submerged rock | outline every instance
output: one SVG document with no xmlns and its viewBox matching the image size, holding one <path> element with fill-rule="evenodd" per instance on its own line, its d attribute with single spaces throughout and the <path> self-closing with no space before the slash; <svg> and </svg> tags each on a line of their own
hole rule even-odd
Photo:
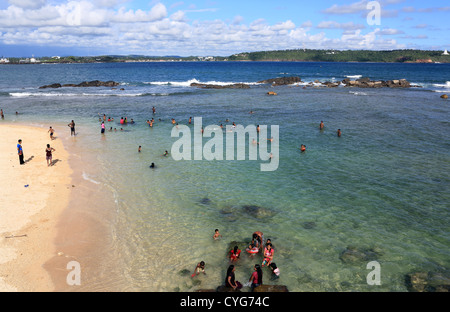
<svg viewBox="0 0 450 312">
<path fill-rule="evenodd" d="M 281 285 L 266 285 L 264 284 L 255 288 L 254 288 L 253 292 L 264 293 L 272 292 L 277 293 L 284 293 L 289 292 L 287 286 Z"/>
<path fill-rule="evenodd" d="M 276 214 L 272 210 L 262 207 L 254 205 L 245 205 L 241 208 L 243 208 L 244 212 L 255 218 L 260 219 L 269 218 L 274 216 Z"/>
<path fill-rule="evenodd" d="M 202 198 L 199 202 L 200 204 L 205 205 L 209 205 L 211 204 L 211 200 L 209 198 L 206 197 Z"/>
<path fill-rule="evenodd" d="M 347 263 L 352 263 L 364 261 L 370 261 L 377 260 L 381 254 L 380 252 L 373 249 L 368 249 L 358 248 L 351 246 L 349 246 L 341 253 L 339 257 L 342 262 Z"/>
<path fill-rule="evenodd" d="M 181 276 L 189 276 L 193 273 L 187 269 L 184 269 L 178 272 L 180 273 L 177 273 Z"/>
<path fill-rule="evenodd" d="M 308 229 L 312 229 L 316 227 L 316 223 L 314 222 L 305 222 L 302 224 L 303 228 Z"/>
<path fill-rule="evenodd" d="M 450 274 L 448 271 L 443 273 L 439 272 L 416 272 L 410 273 L 405 276 L 405 284 L 409 292 L 450 292 Z"/>
</svg>

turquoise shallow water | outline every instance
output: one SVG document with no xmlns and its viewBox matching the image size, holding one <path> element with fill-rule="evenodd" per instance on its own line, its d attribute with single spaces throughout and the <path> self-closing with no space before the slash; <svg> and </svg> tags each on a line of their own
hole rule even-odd
<svg viewBox="0 0 450 312">
<path fill-rule="evenodd" d="M 269 270 L 264 270 L 264 282 L 285 285 L 292 291 L 406 291 L 404 275 L 414 271 L 436 271 L 450 268 L 449 216 L 450 128 L 448 102 L 439 98 L 449 78 L 440 66 L 385 64 L 351 64 L 253 63 L 247 64 L 205 63 L 167 64 L 111 64 L 3 67 L 1 105 L 10 121 L 37 124 L 47 127 L 49 123 L 64 123 L 74 119 L 81 129 L 77 137 L 78 149 L 95 157 L 97 169 L 85 173 L 85 177 L 105 186 L 115 198 L 115 218 L 111 221 L 114 255 L 122 266 L 114 273 L 127 281 L 117 286 L 120 290 L 193 291 L 202 288 L 214 288 L 222 284 L 228 264 L 226 254 L 230 241 L 249 242 L 253 231 L 262 231 L 266 238 L 271 238 L 275 247 L 275 259 L 282 277 L 272 282 Z M 161 155 L 178 139 L 171 137 L 171 117 L 184 126 L 190 116 L 203 118 L 203 124 L 279 125 L 279 168 L 272 172 L 260 172 L 260 161 L 177 161 Z M 202 82 L 252 82 L 285 74 L 301 75 L 303 80 L 330 79 L 341 80 L 347 76 L 362 75 L 377 79 L 406 78 L 425 87 L 416 89 L 372 89 L 277 87 L 277 97 L 266 96 L 271 86 L 255 85 L 249 90 L 201 90 L 187 87 L 192 78 Z M 339 256 L 350 246 L 374 251 L 381 266 L 381 286 L 369 286 L 366 281 L 368 260 L 345 262 Z M 94 79 L 119 81 L 125 90 L 95 89 L 76 89 L 38 90 L 38 86 L 52 82 L 73 83 Z M 120 129 L 119 119 L 124 115 L 138 123 L 124 127 L 125 131 L 100 133 L 99 113 L 114 117 L 116 122 L 105 126 Z M 258 257 L 251 259 L 245 253 L 237 267 L 236 278 L 244 282 L 249 278 L 254 264 L 263 261 Z M 194 280 L 180 272 L 193 269 L 200 260 L 205 260 L 207 275 Z M 253 214 L 244 206 L 259 206 L 261 214 Z M 223 236 L 218 242 L 211 239 L 217 227 Z M 145 120 L 157 119 L 151 130 Z M 305 154 L 299 151 L 300 143 L 308 146 Z M 326 124 L 323 132 L 317 129 L 321 120 Z M 155 170 L 147 168 L 152 161 L 158 166 Z M 335 136 L 338 128 L 342 129 L 342 137 Z M 151 113 L 151 106 L 156 106 L 156 116 Z M 136 153 L 140 144 L 143 152 Z"/>
</svg>

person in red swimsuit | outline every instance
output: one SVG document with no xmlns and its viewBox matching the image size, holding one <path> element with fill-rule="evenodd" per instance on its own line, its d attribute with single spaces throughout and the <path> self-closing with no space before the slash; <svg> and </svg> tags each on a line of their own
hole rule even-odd
<svg viewBox="0 0 450 312">
<path fill-rule="evenodd" d="M 235 246 L 233 250 L 230 251 L 230 258 L 231 262 L 234 262 L 238 260 L 240 256 L 241 250 L 238 249 L 238 246 Z"/>
</svg>

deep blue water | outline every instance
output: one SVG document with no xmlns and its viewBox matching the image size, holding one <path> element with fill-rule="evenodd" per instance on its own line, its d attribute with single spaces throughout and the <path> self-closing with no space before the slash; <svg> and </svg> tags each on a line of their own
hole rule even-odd
<svg viewBox="0 0 450 312">
<path fill-rule="evenodd" d="M 5 121 L 42 125 L 57 124 L 56 131 L 67 131 L 67 122 L 74 118 L 79 128 L 76 147 L 87 154 L 95 155 L 96 169 L 85 172 L 87 177 L 105 186 L 114 194 L 116 218 L 111 222 L 115 252 L 125 272 L 126 282 L 120 285 L 120 290 L 191 291 L 200 288 L 214 288 L 222 283 L 228 262 L 225 256 L 230 241 L 249 242 L 252 232 L 260 230 L 275 243 L 275 261 L 283 274 L 274 282 L 266 269 L 264 282 L 286 285 L 293 291 L 405 291 L 404 275 L 414 271 L 438 271 L 450 268 L 449 198 L 450 140 L 449 104 L 439 96 L 450 91 L 450 64 L 393 64 L 327 63 L 171 62 L 157 63 L 34 65 L 0 65 L 0 106 L 5 112 Z M 160 156 L 178 140 L 171 137 L 173 117 L 180 125 L 187 125 L 188 117 L 203 117 L 203 125 L 279 125 L 279 168 L 272 172 L 260 172 L 260 161 L 178 161 Z M 407 79 L 421 88 L 399 89 L 302 88 L 310 81 L 338 81 L 348 77 L 368 77 L 374 80 Z M 344 262 L 339 256 L 350 246 L 376 251 L 382 274 L 382 286 L 370 286 L 366 284 L 367 261 Z M 43 85 L 54 83 L 78 83 L 93 80 L 113 80 L 122 84 L 116 89 L 94 88 L 37 89 Z M 218 84 L 243 82 L 252 84 L 249 90 L 206 90 L 189 87 L 192 81 Z M 303 85 L 274 87 L 255 83 L 264 79 L 293 75 L 302 77 Z M 201 259 L 207 263 L 207 277 L 202 277 L 199 284 L 178 273 L 184 269 L 191 271 Z M 254 263 L 263 259 L 244 257 L 238 265 L 237 279 L 246 282 Z M 104 114 L 116 118 L 107 128 L 125 128 L 126 132 L 108 132 L 101 137 L 98 117 Z M 122 117 L 133 118 L 137 124 L 122 126 L 116 122 Z M 215 243 L 211 238 L 215 228 L 220 229 L 224 239 Z M 261 214 L 253 215 L 245 206 L 261 206 Z M 307 146 L 307 153 L 299 153 L 300 143 Z M 153 129 L 145 121 L 156 118 Z M 149 170 L 148 164 L 157 163 L 157 170 Z M 267 91 L 277 91 L 277 97 L 267 96 Z M 318 129 L 321 120 L 326 124 L 323 132 Z M 342 129 L 342 137 L 335 136 L 338 128 Z M 136 153 L 140 144 L 144 152 Z M 157 113 L 152 115 L 153 105 Z"/>
</svg>

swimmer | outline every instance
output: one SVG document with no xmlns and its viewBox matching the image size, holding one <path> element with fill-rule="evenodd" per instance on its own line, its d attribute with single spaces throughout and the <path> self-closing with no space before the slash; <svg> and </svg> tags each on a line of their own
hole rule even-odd
<svg viewBox="0 0 450 312">
<path fill-rule="evenodd" d="M 262 250 L 263 246 L 263 240 L 264 242 L 263 233 L 259 231 L 257 231 L 253 233 L 253 238 L 252 242 L 256 241 L 255 242 L 255 244 L 258 249 Z"/>
<path fill-rule="evenodd" d="M 240 257 L 241 250 L 238 249 L 238 246 L 235 246 L 233 250 L 230 251 L 230 261 L 233 262 L 237 261 Z"/>
<path fill-rule="evenodd" d="M 140 154 L 141 150 L 141 146 L 138 147 L 138 151 Z"/>
<path fill-rule="evenodd" d="M 319 126 L 319 129 L 322 130 L 324 129 L 324 124 L 322 120 Z"/>
<path fill-rule="evenodd" d="M 153 162 L 149 167 L 153 169 L 157 167 L 155 165 Z"/>
<path fill-rule="evenodd" d="M 300 152 L 305 152 L 306 150 L 306 146 L 303 144 L 302 143 L 300 150 L 302 151 Z"/>
<path fill-rule="evenodd" d="M 268 243 L 264 249 L 264 259 L 262 263 L 263 268 L 266 265 L 270 265 L 273 260 L 274 251 L 272 247 L 271 243 Z"/>
<path fill-rule="evenodd" d="M 276 278 L 280 276 L 280 271 L 276 264 L 275 263 L 271 263 L 269 266 L 270 270 L 271 269 L 274 276 Z"/>
<path fill-rule="evenodd" d="M 166 157 L 170 155 L 169 154 L 167 150 L 166 150 L 163 155 L 164 156 Z"/>
<path fill-rule="evenodd" d="M 215 229 L 215 234 L 213 235 L 213 239 L 216 240 L 222 237 L 222 235 L 220 234 L 218 229 Z"/>
<path fill-rule="evenodd" d="M 192 117 L 189 117 L 189 119 L 188 123 L 191 124 L 192 120 Z"/>
<path fill-rule="evenodd" d="M 340 137 L 341 137 L 341 132 L 342 134 L 341 129 L 338 129 L 337 132 L 337 136 Z"/>
</svg>

